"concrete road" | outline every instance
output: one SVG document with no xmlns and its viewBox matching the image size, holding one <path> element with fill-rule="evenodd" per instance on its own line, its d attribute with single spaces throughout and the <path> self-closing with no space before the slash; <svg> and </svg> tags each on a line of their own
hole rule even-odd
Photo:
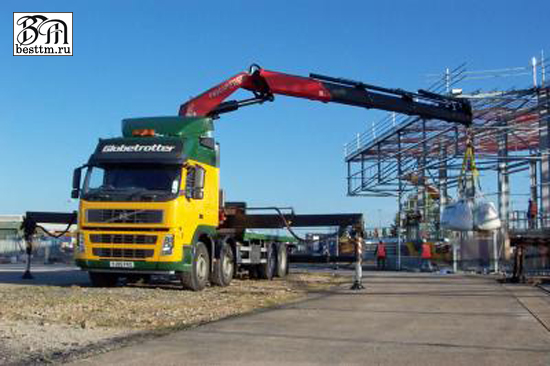
<svg viewBox="0 0 550 366">
<path fill-rule="evenodd" d="M 359 292 L 351 292 L 343 288 L 326 295 L 315 295 L 303 302 L 235 318 L 224 320 L 148 341 L 77 362 L 78 365 L 261 365 L 337 365 L 341 364 L 378 365 L 550 365 L 550 296 L 539 289 L 521 285 L 501 285 L 489 278 L 424 274 L 374 273 L 366 277 L 367 290 Z"/>
</svg>

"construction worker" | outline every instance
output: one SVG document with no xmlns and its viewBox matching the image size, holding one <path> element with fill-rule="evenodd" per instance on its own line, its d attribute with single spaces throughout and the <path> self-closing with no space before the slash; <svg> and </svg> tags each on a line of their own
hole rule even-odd
<svg viewBox="0 0 550 366">
<path fill-rule="evenodd" d="M 427 240 L 425 239 L 422 240 L 421 255 L 421 271 L 426 271 L 431 272 L 432 270 L 431 257 L 432 259 L 431 245 L 425 241 Z"/>
<path fill-rule="evenodd" d="M 535 229 L 536 227 L 536 223 L 538 212 L 537 206 L 536 202 L 530 199 L 529 199 L 527 215 L 528 221 L 528 225 L 529 229 Z"/>
<path fill-rule="evenodd" d="M 325 256 L 327 266 L 330 262 L 330 255 L 329 244 L 327 243 L 325 243 L 323 249 L 323 256 Z"/>
<path fill-rule="evenodd" d="M 386 266 L 386 248 L 384 243 L 380 240 L 377 245 L 377 247 L 375 253 L 377 260 L 377 269 L 380 270 L 385 270 Z"/>
</svg>

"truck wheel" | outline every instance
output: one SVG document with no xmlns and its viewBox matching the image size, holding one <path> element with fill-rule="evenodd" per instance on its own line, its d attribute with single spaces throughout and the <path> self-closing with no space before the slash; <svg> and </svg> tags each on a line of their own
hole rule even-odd
<svg viewBox="0 0 550 366">
<path fill-rule="evenodd" d="M 276 257 L 275 246 L 270 243 L 267 247 L 267 262 L 263 263 L 258 266 L 258 273 L 260 278 L 263 279 L 271 280 L 275 274 L 276 270 Z"/>
<path fill-rule="evenodd" d="M 89 271 L 89 276 L 91 283 L 93 287 L 114 287 L 117 285 L 118 281 L 118 275 L 113 273 L 90 272 Z"/>
<path fill-rule="evenodd" d="M 228 243 L 223 243 L 220 253 L 220 258 L 215 262 L 211 278 L 211 282 L 219 286 L 228 286 L 233 278 L 235 270 L 235 264 L 233 255 L 233 251 L 231 247 Z"/>
<path fill-rule="evenodd" d="M 181 282 L 184 287 L 193 291 L 199 291 L 203 290 L 206 286 L 208 282 L 209 275 L 210 269 L 210 264 L 208 252 L 204 243 L 198 242 L 195 249 L 195 255 L 193 259 L 192 267 L 191 271 L 187 272 L 182 272 L 181 277 Z"/>
<path fill-rule="evenodd" d="M 285 277 L 288 272 L 288 265 L 289 267 L 288 258 L 287 246 L 282 243 L 277 246 L 277 276 L 281 278 Z"/>
</svg>

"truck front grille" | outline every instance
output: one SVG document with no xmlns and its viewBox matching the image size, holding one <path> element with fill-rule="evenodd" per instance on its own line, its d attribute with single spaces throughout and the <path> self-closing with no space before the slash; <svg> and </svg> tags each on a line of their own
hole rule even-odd
<svg viewBox="0 0 550 366">
<path fill-rule="evenodd" d="M 99 244 L 138 244 L 151 245 L 156 243 L 157 239 L 157 235 L 144 235 L 122 234 L 90 234 L 90 239 L 92 243 Z"/>
<path fill-rule="evenodd" d="M 123 209 L 88 209 L 86 212 L 86 218 L 88 223 L 114 223 L 137 224 L 158 224 L 163 222 L 163 210 L 145 210 Z"/>
<path fill-rule="evenodd" d="M 154 254 L 154 250 L 140 249 L 133 249 L 111 248 L 93 248 L 93 255 L 104 258 L 114 258 L 137 259 L 151 258 Z"/>
</svg>

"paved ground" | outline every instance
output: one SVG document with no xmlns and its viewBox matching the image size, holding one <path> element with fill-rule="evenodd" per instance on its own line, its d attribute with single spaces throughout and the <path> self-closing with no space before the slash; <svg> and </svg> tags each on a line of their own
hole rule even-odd
<svg viewBox="0 0 550 366">
<path fill-rule="evenodd" d="M 550 365 L 550 296 L 539 289 L 521 285 L 503 286 L 488 278 L 418 274 L 374 273 L 366 278 L 367 290 L 355 293 L 344 289 L 325 295 L 318 295 L 306 301 L 276 309 L 220 321 L 139 344 L 77 362 L 78 365 L 148 365 L 153 363 L 167 365 L 203 365 L 222 364 L 245 365 L 317 364 L 328 365 L 346 364 L 375 365 Z"/>
<path fill-rule="evenodd" d="M 25 269 L 25 264 L 17 263 L 19 264 L 4 264 L 0 265 L 0 284 L 4 283 L 26 285 L 39 285 L 70 286 L 74 285 L 83 286 L 90 286 L 87 272 L 81 271 L 76 266 L 63 264 L 54 264 L 46 265 L 33 263 L 31 270 L 34 277 L 32 280 L 23 280 L 22 275 Z"/>
</svg>

